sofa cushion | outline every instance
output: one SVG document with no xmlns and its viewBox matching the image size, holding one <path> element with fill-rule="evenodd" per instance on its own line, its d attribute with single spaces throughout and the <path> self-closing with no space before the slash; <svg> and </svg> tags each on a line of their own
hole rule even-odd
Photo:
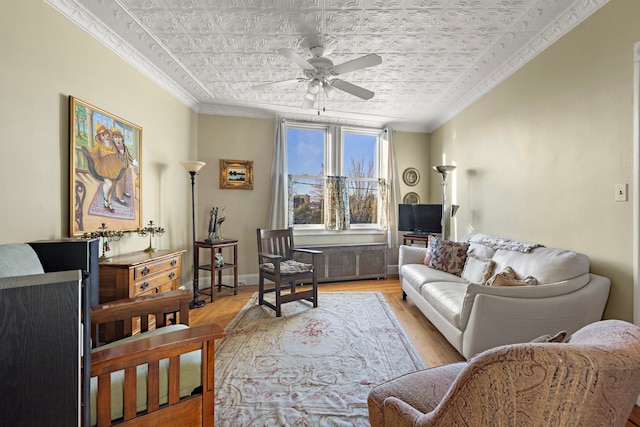
<svg viewBox="0 0 640 427">
<path fill-rule="evenodd" d="M 18 243 L 16 244 L 4 244 L 0 245 L 0 277 L 9 277 L 29 275 L 40 274 L 44 273 L 41 263 L 36 253 L 29 244 Z"/>
<path fill-rule="evenodd" d="M 483 285 L 491 276 L 493 272 L 495 263 L 492 259 L 482 259 L 470 254 L 469 254 L 466 259 L 464 268 L 461 277 L 469 282 Z"/>
<path fill-rule="evenodd" d="M 461 276 L 466 259 L 469 244 L 444 240 L 434 236 L 431 241 L 430 246 L 432 250 L 432 256 L 428 267 L 460 276 Z"/>
<path fill-rule="evenodd" d="M 472 254 L 480 258 L 485 258 L 487 259 L 492 258 L 496 251 L 497 250 L 485 245 L 481 244 L 482 239 L 488 235 L 477 233 L 473 234 L 468 234 L 463 238 L 463 242 L 469 243 L 468 254 Z"/>
<path fill-rule="evenodd" d="M 432 269 L 425 265 L 421 264 L 406 264 L 401 267 L 400 274 L 402 275 L 403 283 L 406 283 L 410 285 L 419 292 L 426 283 L 445 281 L 443 282 L 451 281 L 459 283 L 466 284 L 466 281 L 460 277 L 443 271 Z"/>
<path fill-rule="evenodd" d="M 421 289 L 421 295 L 432 307 L 450 323 L 459 329 L 463 329 L 461 326 L 461 319 L 460 315 L 462 311 L 465 298 L 469 284 L 468 283 L 450 282 L 434 282 L 425 284 Z"/>
<path fill-rule="evenodd" d="M 506 250 L 497 250 L 492 259 L 496 262 L 496 270 L 500 271 L 508 266 L 514 270 L 517 276 L 523 278 L 528 276 L 532 276 L 536 278 L 540 284 L 549 284 L 571 279 L 580 276 L 589 272 L 589 259 L 586 255 L 567 250 L 539 247 L 528 253 Z"/>
</svg>

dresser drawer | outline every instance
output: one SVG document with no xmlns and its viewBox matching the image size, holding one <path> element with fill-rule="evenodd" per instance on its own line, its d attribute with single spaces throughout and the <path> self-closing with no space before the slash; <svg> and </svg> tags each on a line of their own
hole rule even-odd
<svg viewBox="0 0 640 427">
<path fill-rule="evenodd" d="M 158 250 L 154 252 L 147 252 L 141 251 L 115 256 L 109 261 L 100 262 L 100 303 L 105 303 L 110 301 L 178 289 L 181 283 L 182 266 L 180 261 L 185 250 Z"/>
<path fill-rule="evenodd" d="M 179 261 L 178 256 L 175 257 L 167 258 L 152 262 L 148 262 L 143 265 L 136 266 L 134 269 L 134 280 L 138 281 L 139 280 L 162 271 L 174 268 L 178 265 Z"/>
<path fill-rule="evenodd" d="M 133 296 L 137 296 L 143 293 L 161 286 L 168 283 L 170 286 L 173 282 L 173 281 L 179 277 L 177 268 L 172 268 L 172 269 L 160 272 L 160 273 L 150 276 L 145 276 L 134 282 Z"/>
</svg>

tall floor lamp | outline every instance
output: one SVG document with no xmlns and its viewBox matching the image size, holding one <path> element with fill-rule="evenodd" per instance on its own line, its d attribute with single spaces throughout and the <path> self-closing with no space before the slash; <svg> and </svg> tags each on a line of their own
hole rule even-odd
<svg viewBox="0 0 640 427">
<path fill-rule="evenodd" d="M 195 245 L 196 240 L 195 223 L 195 194 L 194 190 L 195 186 L 195 177 L 200 169 L 205 166 L 206 162 L 196 161 L 182 161 L 181 163 L 183 166 L 189 173 L 191 177 L 191 181 L 192 215 L 192 241 L 194 254 L 193 267 L 194 269 L 198 268 L 196 264 L 196 252 L 198 249 Z M 190 309 L 199 308 L 205 305 L 205 300 L 198 300 L 198 280 L 195 275 L 195 271 L 194 270 L 193 291 L 193 299 L 189 305 Z"/>
<path fill-rule="evenodd" d="M 442 230 L 442 238 L 445 239 L 447 238 L 446 233 L 446 225 L 447 219 L 446 214 L 447 210 L 446 205 L 446 197 L 447 177 L 448 173 L 456 169 L 456 165 L 444 165 L 440 166 L 434 166 L 433 170 L 441 174 L 442 176 L 441 189 L 442 187 L 442 224 L 441 222 Z M 454 214 L 452 211 L 452 215 Z"/>
</svg>

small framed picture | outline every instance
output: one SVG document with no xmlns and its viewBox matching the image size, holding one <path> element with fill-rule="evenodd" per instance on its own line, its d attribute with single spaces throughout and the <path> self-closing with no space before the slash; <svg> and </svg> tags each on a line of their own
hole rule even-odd
<svg viewBox="0 0 640 427">
<path fill-rule="evenodd" d="M 410 186 L 414 186 L 418 183 L 420 179 L 420 175 L 417 169 L 410 167 L 412 168 L 407 168 L 403 173 L 403 180 L 406 185 Z"/>
<path fill-rule="evenodd" d="M 253 161 L 233 160 L 220 159 L 220 178 L 219 189 L 244 189 L 253 190 Z"/>
</svg>

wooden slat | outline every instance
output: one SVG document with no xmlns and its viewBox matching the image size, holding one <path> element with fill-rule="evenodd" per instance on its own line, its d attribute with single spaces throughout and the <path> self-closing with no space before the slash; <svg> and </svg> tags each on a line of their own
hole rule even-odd
<svg viewBox="0 0 640 427">
<path fill-rule="evenodd" d="M 180 399 L 180 356 L 175 356 L 169 359 L 168 387 L 168 400 L 169 404 L 173 404 L 177 403 Z"/>
<path fill-rule="evenodd" d="M 107 426 L 111 425 L 111 389 L 110 372 L 109 374 L 101 375 L 98 378 L 97 411 L 97 423 L 98 427 Z"/>
<path fill-rule="evenodd" d="M 147 411 L 152 412 L 158 409 L 159 407 L 159 363 L 158 361 L 148 363 L 147 393 Z"/>
<path fill-rule="evenodd" d="M 123 405 L 124 415 L 124 419 L 127 420 L 134 418 L 136 416 L 137 408 L 137 399 L 129 398 L 126 397 L 133 396 L 137 396 L 137 367 L 131 367 L 126 369 L 125 369 L 124 392 L 124 400 Z"/>
</svg>

